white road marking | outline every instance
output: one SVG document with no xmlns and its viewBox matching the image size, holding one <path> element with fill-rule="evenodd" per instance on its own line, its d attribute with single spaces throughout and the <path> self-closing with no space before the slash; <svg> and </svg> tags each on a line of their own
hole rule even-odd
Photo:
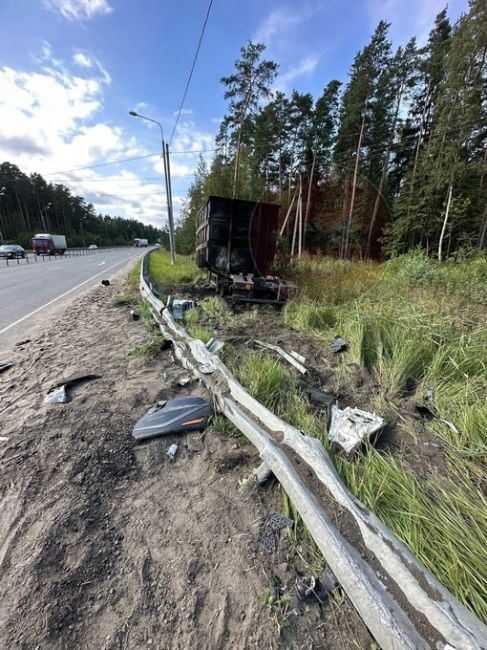
<svg viewBox="0 0 487 650">
<path fill-rule="evenodd" d="M 73 292 L 84 285 L 103 273 L 107 272 L 119 265 L 124 263 L 128 260 L 125 259 L 101 271 L 55 298 L 21 318 L 4 328 L 0 331 L 0 335 L 4 333 L 22 322 L 28 318 L 32 316 L 66 296 Z"/>
</svg>

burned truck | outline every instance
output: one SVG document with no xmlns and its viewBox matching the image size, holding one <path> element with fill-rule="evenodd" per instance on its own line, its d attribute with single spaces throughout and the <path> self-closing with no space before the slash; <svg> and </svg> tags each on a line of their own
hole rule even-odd
<svg viewBox="0 0 487 650">
<path fill-rule="evenodd" d="M 219 294 L 240 301 L 284 304 L 297 291 L 294 283 L 283 280 L 270 274 L 276 251 L 280 205 L 212 196 L 208 200 L 198 213 L 196 227 L 196 261 L 199 268 L 207 269 L 211 279 L 217 287 Z"/>
</svg>

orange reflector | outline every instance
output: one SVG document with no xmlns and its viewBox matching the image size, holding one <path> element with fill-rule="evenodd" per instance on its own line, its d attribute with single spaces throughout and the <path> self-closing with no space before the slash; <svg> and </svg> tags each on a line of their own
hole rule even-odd
<svg viewBox="0 0 487 650">
<path fill-rule="evenodd" d="M 198 418 L 184 422 L 181 423 L 181 426 L 189 425 L 198 424 L 204 421 L 204 418 Z"/>
</svg>

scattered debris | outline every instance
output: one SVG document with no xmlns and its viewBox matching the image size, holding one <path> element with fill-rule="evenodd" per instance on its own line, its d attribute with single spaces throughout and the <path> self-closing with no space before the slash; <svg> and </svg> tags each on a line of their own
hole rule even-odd
<svg viewBox="0 0 487 650">
<path fill-rule="evenodd" d="M 258 540 L 263 549 L 269 553 L 274 553 L 277 549 L 278 542 L 279 538 L 280 530 L 287 527 L 291 527 L 295 524 L 292 520 L 276 512 L 271 512 L 267 518 L 259 534 Z"/>
<path fill-rule="evenodd" d="M 253 341 L 249 341 L 249 344 L 255 343 L 257 346 L 275 351 L 277 353 L 298 370 L 302 374 L 306 374 L 307 370 L 299 361 L 280 347 L 276 345 L 271 344 L 257 340 Z"/>
<path fill-rule="evenodd" d="M 172 444 L 171 444 L 167 452 L 167 455 L 172 462 L 174 460 L 178 450 L 178 445 L 174 443 Z"/>
<path fill-rule="evenodd" d="M 189 396 L 165 401 L 160 401 L 145 414 L 135 425 L 132 434 L 137 441 L 157 436 L 190 431 L 202 430 L 206 428 L 212 409 L 210 404 L 201 397 L 193 396 Z"/>
<path fill-rule="evenodd" d="M 433 388 L 428 388 L 424 396 L 424 399 L 427 401 L 434 401 L 434 392 Z"/>
<path fill-rule="evenodd" d="M 9 438 L 8 437 L 0 436 L 0 442 L 8 442 L 9 440 Z"/>
<path fill-rule="evenodd" d="M 214 337 L 213 337 L 207 342 L 206 346 L 209 352 L 215 354 L 224 347 L 224 342 L 220 341 L 219 341 Z"/>
<path fill-rule="evenodd" d="M 381 417 L 357 408 L 347 407 L 343 410 L 339 409 L 334 403 L 331 407 L 331 419 L 328 434 L 329 439 L 333 442 L 337 444 L 349 455 L 353 454 L 359 446 L 373 434 L 384 428 L 385 420 Z"/>
<path fill-rule="evenodd" d="M 0 363 L 0 373 L 2 373 L 6 371 L 14 365 L 14 363 Z"/>
<path fill-rule="evenodd" d="M 321 595 L 326 596 L 340 586 L 338 581 L 336 577 L 328 565 L 327 565 L 324 570 L 321 577 Z"/>
<path fill-rule="evenodd" d="M 404 411 L 406 415 L 409 415 L 414 418 L 419 419 L 432 421 L 436 421 L 444 424 L 450 428 L 450 430 L 456 434 L 459 434 L 459 430 L 457 428 L 452 422 L 438 416 L 429 408 L 423 405 L 415 404 L 414 407 L 414 412 Z"/>
<path fill-rule="evenodd" d="M 204 364 L 203 364 L 199 367 L 199 371 L 204 374 L 211 374 L 216 371 L 217 367 L 216 368 L 215 364 L 210 361 Z"/>
<path fill-rule="evenodd" d="M 301 380 L 298 380 L 298 385 L 302 391 L 307 397 L 310 401 L 320 406 L 328 408 L 336 401 L 335 395 L 323 391 L 312 386 Z"/>
<path fill-rule="evenodd" d="M 274 476 L 272 471 L 265 462 L 260 465 L 254 471 L 254 475 L 256 480 L 259 485 L 263 485 L 267 481 Z"/>
<path fill-rule="evenodd" d="M 89 374 L 63 380 L 58 382 L 52 386 L 44 400 L 45 403 L 67 403 L 71 401 L 71 397 L 68 390 L 81 383 L 101 378 L 101 376 L 96 374 Z"/>
<path fill-rule="evenodd" d="M 101 281 L 101 285 L 105 286 L 106 287 L 110 286 L 110 281 L 105 279 Z"/>
<path fill-rule="evenodd" d="M 347 351 L 349 347 L 349 345 L 347 341 L 346 341 L 342 338 L 338 336 L 337 335 L 331 344 L 330 343 L 330 348 L 333 353 L 336 354 Z"/>
<path fill-rule="evenodd" d="M 137 321 L 140 319 L 140 315 L 133 309 L 131 309 L 129 313 L 133 321 Z"/>
<path fill-rule="evenodd" d="M 167 350 L 171 348 L 173 344 L 171 340 L 166 339 L 162 341 L 160 345 L 160 350 L 163 351 Z"/>
<path fill-rule="evenodd" d="M 190 383 L 192 381 L 192 377 L 190 376 L 184 376 L 177 380 L 177 385 L 183 387 Z"/>
<path fill-rule="evenodd" d="M 300 354 L 294 351 L 290 351 L 290 355 L 294 357 L 297 361 L 304 365 L 306 361 L 306 358 Z"/>
<path fill-rule="evenodd" d="M 167 304 L 167 308 L 172 312 L 172 315 L 175 320 L 182 320 L 186 312 L 192 308 L 196 307 L 196 302 L 192 300 L 184 299 L 178 299 L 173 296 L 168 296 Z"/>
<path fill-rule="evenodd" d="M 15 345 L 17 346 L 21 346 L 31 342 L 31 339 L 25 339 L 27 340 L 18 341 Z"/>
</svg>

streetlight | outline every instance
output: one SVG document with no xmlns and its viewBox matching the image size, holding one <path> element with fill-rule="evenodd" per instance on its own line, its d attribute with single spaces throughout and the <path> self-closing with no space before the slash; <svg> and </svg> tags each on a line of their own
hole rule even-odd
<svg viewBox="0 0 487 650">
<path fill-rule="evenodd" d="M 163 128 L 160 122 L 149 117 L 139 114 L 135 111 L 128 111 L 131 116 L 140 118 L 154 123 L 159 126 L 161 133 L 161 141 L 164 169 L 164 173 L 167 207 L 168 217 L 169 237 L 171 264 L 176 264 L 176 258 L 174 234 L 174 226 L 172 206 L 172 198 L 170 174 L 169 151 L 169 147 L 164 141 Z"/>
<path fill-rule="evenodd" d="M 51 206 L 52 205 L 50 201 L 48 204 L 44 206 L 45 207 L 40 210 L 40 213 L 42 224 L 44 228 L 44 230 L 47 230 L 46 224 L 44 220 L 44 217 L 43 212 L 48 210 Z"/>
<path fill-rule="evenodd" d="M 5 195 L 6 191 L 6 186 L 3 186 L 0 190 L 0 197 L 2 197 Z M 4 238 L 2 230 L 0 230 L 0 242 L 4 242 Z M 0 223 L 2 223 L 2 216 L 0 212 Z"/>
</svg>

